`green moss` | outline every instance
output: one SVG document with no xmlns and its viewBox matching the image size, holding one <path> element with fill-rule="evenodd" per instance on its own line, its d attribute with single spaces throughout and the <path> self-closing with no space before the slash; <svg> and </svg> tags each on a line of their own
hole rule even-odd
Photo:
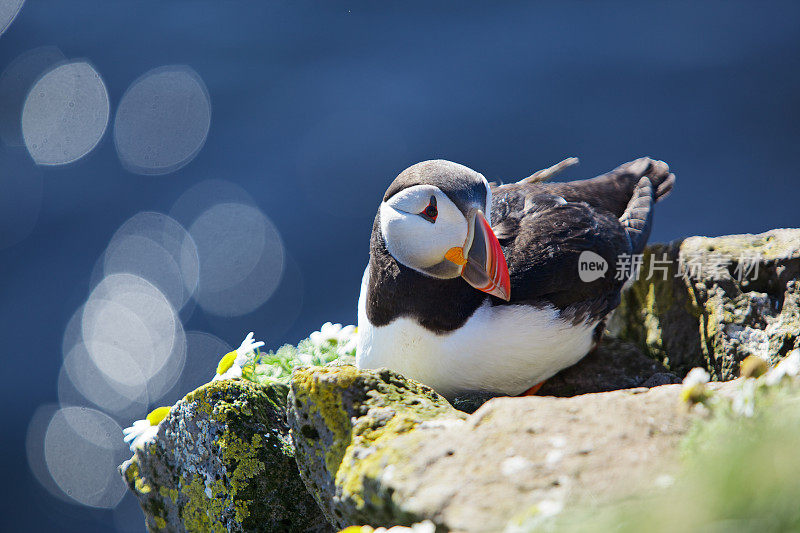
<svg viewBox="0 0 800 533">
<path fill-rule="evenodd" d="M 352 366 L 336 367 L 313 367 L 296 371 L 293 376 L 291 400 L 297 431 L 295 439 L 300 442 L 298 453 L 311 454 L 300 461 L 301 466 L 319 464 L 326 473 L 307 472 L 308 478 L 320 480 L 309 484 L 335 491 L 335 502 L 344 502 L 353 522 L 410 523 L 414 517 L 405 516 L 389 494 L 380 493 L 380 484 L 375 482 L 390 463 L 400 469 L 405 462 L 401 449 L 393 445 L 396 438 L 413 439 L 415 428 L 424 421 L 442 418 L 458 418 L 463 417 L 446 400 L 430 389 L 388 370 L 357 370 Z M 318 493 L 316 497 L 323 508 L 330 508 L 332 520 L 341 523 L 341 517 L 336 517 L 337 506 L 330 507 L 332 494 Z"/>
<path fill-rule="evenodd" d="M 134 459 L 130 462 L 128 467 L 125 471 L 124 475 L 127 482 L 130 487 L 137 492 L 144 495 L 150 493 L 152 489 L 150 485 L 146 483 L 142 477 L 140 476 L 138 463 L 134 455 Z"/>
<path fill-rule="evenodd" d="M 207 415 L 213 415 L 216 421 L 224 421 L 224 416 L 220 419 L 220 413 L 227 410 L 230 403 L 237 404 L 241 404 L 241 400 L 230 396 L 232 389 L 230 381 L 221 380 L 211 382 L 204 385 L 187 394 L 184 399 L 185 403 L 195 404 L 199 411 Z M 259 388 L 251 383 L 243 380 L 236 380 L 236 388 L 242 387 L 249 392 L 257 392 Z"/>
<path fill-rule="evenodd" d="M 237 385 L 242 394 L 232 395 L 229 388 L 209 387 L 198 391 L 194 398 L 202 405 L 206 403 L 212 407 L 210 419 L 224 429 L 215 442 L 225 470 L 225 483 L 220 480 L 211 483 L 212 500 L 220 502 L 236 522 L 244 526 L 259 527 L 269 523 L 271 509 L 267 508 L 265 501 L 254 501 L 258 496 L 287 497 L 282 491 L 289 492 L 296 488 L 265 476 L 267 465 L 263 459 L 270 456 L 283 457 L 285 462 L 291 462 L 291 450 L 288 443 L 277 438 L 273 432 L 268 431 L 264 434 L 254 433 L 243 426 L 243 420 L 257 419 L 267 413 L 282 414 L 285 407 L 285 393 L 289 389 L 284 385 L 263 386 L 240 380 Z M 226 395 L 224 401 L 217 397 L 223 390 Z M 285 424 L 282 420 L 272 420 L 273 430 L 276 423 Z M 254 515 L 256 507 L 259 511 Z"/>
<path fill-rule="evenodd" d="M 380 428 L 370 429 L 361 434 L 356 436 L 347 451 L 341 467 L 336 473 L 335 480 L 337 485 L 341 487 L 344 496 L 352 499 L 355 503 L 357 509 L 363 509 L 367 503 L 364 499 L 364 485 L 367 480 L 378 479 L 388 465 L 402 465 L 404 461 L 401 453 L 396 447 L 382 446 L 398 436 L 413 430 L 421 421 L 418 417 L 410 416 L 406 413 L 397 413 L 390 421 Z M 384 504 L 385 499 L 372 492 L 370 500 L 373 506 L 379 507 Z M 374 451 L 365 457 L 357 458 L 354 452 L 358 449 L 362 449 L 373 446 Z"/>
<path fill-rule="evenodd" d="M 187 403 L 197 405 L 198 410 L 207 415 L 211 415 L 213 412 L 213 407 L 209 400 L 210 397 L 216 392 L 224 391 L 223 386 L 225 381 L 218 381 L 208 383 L 187 394 L 183 400 Z"/>
<path fill-rule="evenodd" d="M 266 465 L 258 459 L 263 440 L 261 434 L 254 434 L 249 443 L 242 440 L 227 430 L 220 439 L 219 444 L 222 454 L 223 462 L 228 473 L 229 483 L 229 491 L 213 491 L 217 499 L 221 496 L 218 492 L 223 494 L 229 505 L 233 507 L 236 521 L 242 523 L 250 514 L 250 501 L 237 498 L 241 492 L 247 490 L 254 477 L 266 471 Z"/>
<path fill-rule="evenodd" d="M 176 503 L 179 495 L 178 490 L 171 488 L 163 487 L 159 487 L 159 493 L 162 498 L 168 499 L 174 504 Z"/>
<path fill-rule="evenodd" d="M 651 245 L 644 253 L 639 278 L 631 284 L 630 289 L 623 292 L 621 302 L 609 327 L 615 328 L 620 338 L 638 345 L 650 356 L 674 372 L 683 373 L 693 366 L 696 358 L 686 344 L 693 342 L 675 331 L 697 328 L 696 319 L 702 312 L 696 308 L 691 292 L 693 288 L 681 277 L 677 277 L 678 247 L 675 243 Z"/>
<path fill-rule="evenodd" d="M 192 477 L 190 482 L 184 481 L 181 485 L 181 492 L 184 496 L 183 513 L 183 521 L 188 530 L 198 529 L 216 531 L 218 526 L 225 530 L 223 518 L 228 514 L 232 514 L 233 519 L 240 524 L 250 517 L 253 493 L 252 484 L 257 477 L 266 471 L 266 464 L 260 459 L 265 442 L 261 434 L 252 434 L 249 440 L 243 440 L 240 436 L 242 427 L 236 423 L 239 417 L 253 417 L 253 399 L 267 392 L 260 390 L 262 386 L 242 383 L 243 387 L 251 389 L 246 397 L 229 401 L 221 401 L 213 396 L 221 390 L 217 387 L 208 387 L 199 389 L 192 393 L 191 401 L 196 401 L 201 411 L 211 415 L 212 419 L 221 424 L 227 423 L 215 442 L 225 470 L 226 483 L 221 479 L 209 483 L 208 488 L 212 496 L 209 498 L 206 492 L 206 485 L 199 476 Z"/>
<path fill-rule="evenodd" d="M 775 362 L 800 343 L 794 323 L 800 322 L 793 314 L 797 297 L 792 291 L 800 250 L 797 244 L 800 233 L 796 230 L 774 230 L 763 235 L 736 235 L 712 238 L 691 237 L 680 242 L 652 245 L 645 251 L 639 279 L 622 296 L 622 301 L 609 326 L 621 339 L 638 344 L 649 355 L 677 374 L 682 375 L 695 366 L 705 367 L 716 381 L 737 377 L 739 363 L 748 355 L 756 353 Z M 727 263 L 727 271 L 723 268 L 717 275 L 703 269 L 699 279 L 677 276 L 680 259 L 701 265 Z M 736 267 L 744 256 L 749 262 L 760 259 L 757 278 L 737 281 Z M 768 336 L 769 347 L 766 354 L 758 345 L 760 341 L 747 330 L 740 336 L 741 328 L 729 329 L 730 324 L 755 331 L 757 336 Z M 666 273 L 653 269 L 654 277 L 648 280 L 654 260 L 660 261 L 656 267 L 666 267 Z M 774 308 L 759 303 L 765 294 L 770 299 Z M 780 309 L 779 317 L 775 316 L 774 309 Z M 668 262 L 661 263 L 665 253 Z"/>
<path fill-rule="evenodd" d="M 262 530 L 302 531 L 319 521 L 320 514 L 315 502 L 306 491 L 297 471 L 285 416 L 287 386 L 282 384 L 263 385 L 243 380 L 213 382 L 194 390 L 178 403 L 165 421 L 165 434 L 139 455 L 146 468 L 148 482 L 145 489 L 136 464 L 126 465 L 125 480 L 136 490 L 151 529 L 163 529 L 156 518 L 164 521 L 166 529 L 185 529 L 189 531 Z"/>
<path fill-rule="evenodd" d="M 183 480 L 180 491 L 185 502 L 182 511 L 183 524 L 187 531 L 204 531 L 216 533 L 226 532 L 226 528 L 221 520 L 224 507 L 224 500 L 216 498 L 210 499 L 206 497 L 204 484 L 200 476 L 195 474 L 190 481 Z"/>
<path fill-rule="evenodd" d="M 332 434 L 332 442 L 325 452 L 325 463 L 327 470 L 335 476 L 350 441 L 351 429 L 350 417 L 342 405 L 341 389 L 349 387 L 358 376 L 358 372 L 354 367 L 344 366 L 342 367 L 313 367 L 295 372 L 292 376 L 292 384 L 296 400 L 307 406 L 311 414 L 321 416 L 325 426 Z"/>
<path fill-rule="evenodd" d="M 129 486 L 134 484 L 139 474 L 139 470 L 138 461 L 135 455 L 127 464 L 129 465 L 125 469 L 123 473 L 125 480 Z"/>
<path fill-rule="evenodd" d="M 138 492 L 142 494 L 146 494 L 150 492 L 152 489 L 149 485 L 144 482 L 141 478 L 140 478 L 136 480 L 136 485 L 135 487 L 137 491 Z"/>
</svg>

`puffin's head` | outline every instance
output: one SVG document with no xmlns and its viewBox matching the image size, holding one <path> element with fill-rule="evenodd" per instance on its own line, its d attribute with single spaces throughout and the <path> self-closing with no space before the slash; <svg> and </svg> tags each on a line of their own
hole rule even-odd
<svg viewBox="0 0 800 533">
<path fill-rule="evenodd" d="M 380 230 L 388 252 L 401 264 L 431 277 L 442 279 L 461 277 L 477 289 L 506 300 L 510 299 L 510 277 L 502 249 L 489 224 L 491 201 L 491 191 L 485 178 L 480 174 L 462 165 L 443 160 L 432 160 L 416 164 L 403 171 L 387 189 L 380 207 Z"/>
</svg>

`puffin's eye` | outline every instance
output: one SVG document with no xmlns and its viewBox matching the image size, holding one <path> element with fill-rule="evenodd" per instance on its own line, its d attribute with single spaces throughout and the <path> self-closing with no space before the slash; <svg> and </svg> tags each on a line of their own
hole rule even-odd
<svg viewBox="0 0 800 533">
<path fill-rule="evenodd" d="M 425 219 L 434 224 L 438 214 L 437 204 L 435 196 L 431 196 L 430 201 L 427 207 L 423 211 L 418 214 Z"/>
</svg>

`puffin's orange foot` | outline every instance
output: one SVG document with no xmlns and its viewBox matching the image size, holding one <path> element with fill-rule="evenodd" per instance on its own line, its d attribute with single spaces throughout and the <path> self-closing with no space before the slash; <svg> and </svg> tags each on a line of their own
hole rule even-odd
<svg viewBox="0 0 800 533">
<path fill-rule="evenodd" d="M 544 384 L 546 380 L 535 385 L 520 395 L 521 396 L 531 396 L 535 395 Z"/>
</svg>

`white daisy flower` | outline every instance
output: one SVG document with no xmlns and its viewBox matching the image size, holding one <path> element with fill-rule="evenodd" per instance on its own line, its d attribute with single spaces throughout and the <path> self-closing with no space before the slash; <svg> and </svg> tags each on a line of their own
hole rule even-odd
<svg viewBox="0 0 800 533">
<path fill-rule="evenodd" d="M 354 336 L 357 329 L 355 325 L 349 325 L 341 328 L 337 337 L 337 342 L 340 344 L 344 344 L 350 341 Z"/>
<path fill-rule="evenodd" d="M 425 520 L 425 521 L 413 524 L 410 527 L 406 526 L 394 526 L 390 528 L 380 527 L 373 530 L 373 533 L 434 533 L 436 528 L 434 523 L 429 520 Z M 354 531 L 361 531 L 361 527 L 357 526 L 352 526 L 346 529 L 341 533 L 346 533 L 351 529 Z"/>
<path fill-rule="evenodd" d="M 752 379 L 747 379 L 742 383 L 741 390 L 735 396 L 731 405 L 733 412 L 741 416 L 748 417 L 752 417 L 754 413 L 756 381 Z"/>
<path fill-rule="evenodd" d="M 235 364 L 236 360 L 236 350 L 225 355 L 220 361 L 217 368 L 217 372 L 211 381 L 228 380 L 242 377 L 243 372 L 242 370 L 242 366 Z"/>
<path fill-rule="evenodd" d="M 352 353 L 357 348 L 358 338 L 354 337 L 342 346 L 338 351 L 339 355 L 347 355 Z"/>
<path fill-rule="evenodd" d="M 353 325 L 343 326 L 338 323 L 325 322 L 321 328 L 310 335 L 309 339 L 314 346 L 321 349 L 330 348 L 336 346 L 338 355 L 343 355 L 351 352 L 355 349 L 357 342 L 357 328 Z"/>
<path fill-rule="evenodd" d="M 212 380 L 214 381 L 238 378 L 242 376 L 242 368 L 248 364 L 255 355 L 255 350 L 264 345 L 263 341 L 254 342 L 254 333 L 250 332 L 237 349 L 223 356 L 218 365 L 216 374 Z"/>
<path fill-rule="evenodd" d="M 790 353 L 773 368 L 766 373 L 765 380 L 766 384 L 770 386 L 776 385 L 786 376 L 792 377 L 800 375 L 800 349 L 796 349 Z"/>
<path fill-rule="evenodd" d="M 163 406 L 155 409 L 148 414 L 144 420 L 138 420 L 134 422 L 132 426 L 124 429 L 123 432 L 125 442 L 129 443 L 130 450 L 133 452 L 137 449 L 143 449 L 145 445 L 150 443 L 157 435 L 159 425 L 163 419 L 167 416 L 171 408 L 170 406 Z"/>
<path fill-rule="evenodd" d="M 696 385 L 703 385 L 709 382 L 710 376 L 708 372 L 702 368 L 698 367 L 695 367 L 687 374 L 683 381 L 683 386 L 687 388 L 692 387 Z"/>
<path fill-rule="evenodd" d="M 340 334 L 339 347 L 338 351 L 339 355 L 345 355 L 350 354 L 355 351 L 358 341 L 358 329 L 354 326 L 348 326 L 344 328 Z"/>
<path fill-rule="evenodd" d="M 312 333 L 309 338 L 312 343 L 317 347 L 324 347 L 333 342 L 338 342 L 340 333 L 342 329 L 342 325 L 338 323 L 334 324 L 330 322 L 326 322 L 319 330 Z"/>
</svg>

